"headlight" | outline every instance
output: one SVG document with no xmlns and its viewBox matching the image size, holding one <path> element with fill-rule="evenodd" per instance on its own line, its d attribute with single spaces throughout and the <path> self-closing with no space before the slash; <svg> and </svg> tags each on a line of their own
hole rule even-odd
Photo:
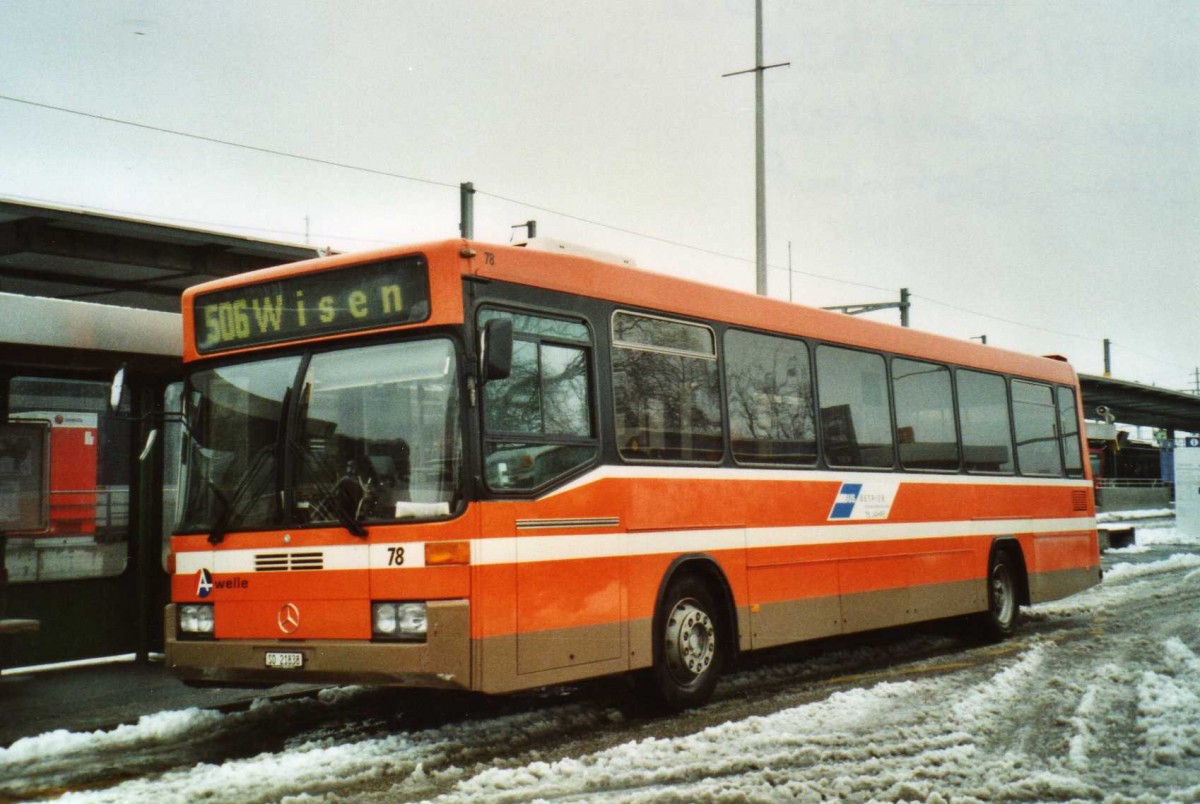
<svg viewBox="0 0 1200 804">
<path fill-rule="evenodd" d="M 372 604 L 372 628 L 374 637 L 406 639 L 425 638 L 427 630 L 426 604 L 422 602 L 377 602 Z"/>
<path fill-rule="evenodd" d="M 195 634 L 212 634 L 214 630 L 213 606 L 209 604 L 184 604 L 179 607 L 179 628 L 182 633 Z"/>
<path fill-rule="evenodd" d="M 390 603 L 377 603 L 372 605 L 373 632 L 378 635 L 396 635 L 397 623 L 395 605 Z"/>
</svg>

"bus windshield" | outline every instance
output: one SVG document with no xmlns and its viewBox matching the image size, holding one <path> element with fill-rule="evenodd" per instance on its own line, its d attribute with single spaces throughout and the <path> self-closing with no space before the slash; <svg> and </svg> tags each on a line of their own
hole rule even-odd
<svg viewBox="0 0 1200 804">
<path fill-rule="evenodd" d="M 448 517 L 461 499 L 461 436 L 456 352 L 450 339 L 381 344 L 233 364 L 197 371 L 189 378 L 186 399 L 185 474 L 178 531 L 209 532 L 216 541 L 228 531 L 304 525 L 341 525 L 361 537 L 364 523 Z"/>
</svg>

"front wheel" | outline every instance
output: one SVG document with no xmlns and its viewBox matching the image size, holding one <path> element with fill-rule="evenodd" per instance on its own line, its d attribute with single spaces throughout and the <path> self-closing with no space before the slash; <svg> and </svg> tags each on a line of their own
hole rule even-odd
<svg viewBox="0 0 1200 804">
<path fill-rule="evenodd" d="M 1019 616 L 1019 600 L 1017 592 L 1017 569 L 1009 553 L 1003 550 L 996 550 L 990 560 L 987 580 L 988 586 L 988 610 L 981 618 L 985 636 L 990 640 L 998 641 L 1010 636 L 1015 632 Z"/>
<path fill-rule="evenodd" d="M 718 622 L 717 609 L 710 591 L 698 578 L 687 576 L 671 583 L 663 600 L 656 620 L 652 694 L 656 701 L 669 709 L 677 711 L 703 704 L 711 695 L 722 670 L 727 638 Z"/>
</svg>

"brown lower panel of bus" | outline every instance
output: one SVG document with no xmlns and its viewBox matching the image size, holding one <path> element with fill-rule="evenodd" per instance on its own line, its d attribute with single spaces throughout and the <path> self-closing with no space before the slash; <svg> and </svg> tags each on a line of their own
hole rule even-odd
<svg viewBox="0 0 1200 804">
<path fill-rule="evenodd" d="M 984 578 L 972 580 L 837 596 L 738 607 L 740 650 L 761 648 L 986 610 L 987 594 Z M 652 619 L 640 618 L 628 622 L 628 643 L 618 655 L 600 646 L 620 644 L 611 624 L 548 630 L 529 634 L 496 636 L 477 641 L 478 653 L 476 666 L 481 692 L 502 693 L 646 668 L 652 665 Z M 538 668 L 533 672 L 522 672 L 522 668 Z"/>
<path fill-rule="evenodd" d="M 469 603 L 464 601 L 431 601 L 428 606 L 429 639 L 422 643 L 376 642 L 361 640 L 181 640 L 176 637 L 176 605 L 167 606 L 165 648 L 167 669 L 183 680 L 220 683 L 284 684 L 289 683 L 357 683 L 469 689 L 471 685 L 469 618 Z M 293 669 L 274 669 L 267 665 L 267 653 L 299 655 L 300 667 Z"/>
<path fill-rule="evenodd" d="M 623 642 L 620 655 L 602 659 L 591 658 L 597 655 L 585 647 L 591 642 L 610 643 L 613 635 L 608 626 L 602 625 L 549 630 L 531 634 L 490 637 L 476 641 L 478 649 L 476 669 L 480 692 L 502 693 L 542 686 L 560 684 L 647 668 L 652 664 L 652 619 L 640 618 L 628 621 L 628 643 Z M 738 607 L 739 631 L 743 636 L 749 633 L 749 607 Z M 533 672 L 519 672 L 522 667 L 541 668 Z M 740 648 L 747 649 L 750 644 L 744 637 Z"/>
<path fill-rule="evenodd" d="M 1029 578 L 1029 586 L 1030 598 L 1033 603 L 1045 602 L 1060 599 L 1096 585 L 1101 582 L 1101 567 L 1072 568 L 1033 574 Z"/>
<path fill-rule="evenodd" d="M 986 578 L 974 579 L 766 604 L 738 609 L 741 650 L 754 649 L 984 612 L 989 604 Z M 628 622 L 627 660 L 595 645 L 614 645 L 617 638 L 610 624 L 488 638 L 477 642 L 479 649 L 477 668 L 483 692 L 500 693 L 650 667 L 652 660 L 652 621 L 647 617 Z M 1039 602 L 1063 597 L 1094 585 L 1098 580 L 1097 568 L 1063 570 L 1031 575 L 1029 579 L 1032 601 Z M 522 667 L 540 668 L 535 672 L 521 672 Z"/>
<path fill-rule="evenodd" d="M 751 616 L 753 645 L 756 649 L 813 639 L 895 626 L 971 613 L 985 609 L 987 604 L 986 589 L 983 579 L 899 588 L 832 597 L 762 604 L 755 608 Z"/>
</svg>

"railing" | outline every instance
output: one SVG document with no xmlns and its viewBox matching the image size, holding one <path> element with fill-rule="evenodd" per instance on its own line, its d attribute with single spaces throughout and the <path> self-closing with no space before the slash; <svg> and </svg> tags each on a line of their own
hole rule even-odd
<svg viewBox="0 0 1200 804">
<path fill-rule="evenodd" d="M 1100 478 L 1095 481 L 1096 488 L 1170 488 L 1174 486 L 1173 482 L 1155 478 Z"/>
<path fill-rule="evenodd" d="M 69 522 L 83 522 L 94 519 L 95 533 L 123 533 L 128 529 L 130 514 L 129 486 L 109 486 L 89 489 L 55 489 L 50 492 L 50 512 L 51 528 L 57 530 L 70 529 Z"/>
</svg>

